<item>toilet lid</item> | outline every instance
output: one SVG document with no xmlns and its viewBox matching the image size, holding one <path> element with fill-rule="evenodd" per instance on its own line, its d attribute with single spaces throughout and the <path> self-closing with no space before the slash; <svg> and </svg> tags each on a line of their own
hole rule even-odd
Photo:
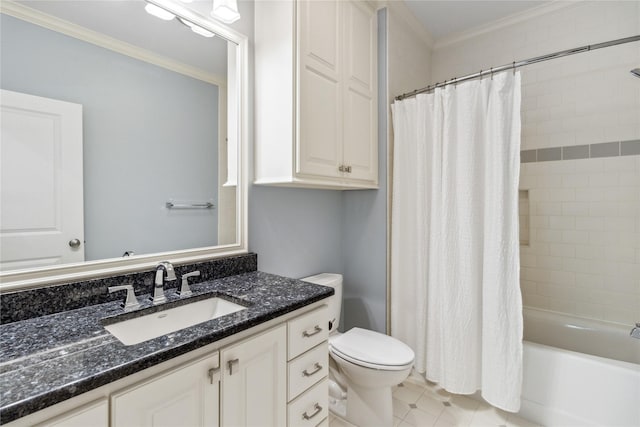
<svg viewBox="0 0 640 427">
<path fill-rule="evenodd" d="M 414 353 L 412 349 L 400 341 L 392 337 L 377 332 L 359 328 L 352 328 L 352 329 L 330 341 L 330 346 L 332 351 L 336 352 L 338 356 L 344 356 L 345 359 L 369 365 L 396 367 L 410 365 L 414 360 Z"/>
</svg>

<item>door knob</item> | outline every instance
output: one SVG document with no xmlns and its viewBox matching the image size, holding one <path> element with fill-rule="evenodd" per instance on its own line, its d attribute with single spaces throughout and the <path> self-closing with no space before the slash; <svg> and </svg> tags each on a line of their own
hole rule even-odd
<svg viewBox="0 0 640 427">
<path fill-rule="evenodd" d="M 81 244 L 80 240 L 76 238 L 69 241 L 68 243 L 71 248 L 78 248 Z"/>
</svg>

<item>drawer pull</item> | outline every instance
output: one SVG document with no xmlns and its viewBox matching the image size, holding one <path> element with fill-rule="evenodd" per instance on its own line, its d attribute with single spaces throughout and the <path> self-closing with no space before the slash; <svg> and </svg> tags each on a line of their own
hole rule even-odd
<svg viewBox="0 0 640 427">
<path fill-rule="evenodd" d="M 322 370 L 322 366 L 320 363 L 316 362 L 314 365 L 314 370 L 310 372 L 309 373 L 306 369 L 302 372 L 303 376 L 308 377 L 312 376 L 321 370 Z"/>
<path fill-rule="evenodd" d="M 308 420 L 309 420 L 318 415 L 323 409 L 318 403 L 315 403 L 314 408 L 315 409 L 313 413 L 310 415 L 307 414 L 307 412 L 304 412 L 302 416 L 303 419 Z"/>
<path fill-rule="evenodd" d="M 321 332 L 322 330 L 321 326 L 315 325 L 314 329 L 312 332 L 304 331 L 302 334 L 303 337 L 308 338 L 317 334 Z"/>
</svg>

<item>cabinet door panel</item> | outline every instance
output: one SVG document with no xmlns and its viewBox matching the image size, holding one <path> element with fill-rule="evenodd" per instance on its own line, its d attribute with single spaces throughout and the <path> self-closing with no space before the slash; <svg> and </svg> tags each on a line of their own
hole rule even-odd
<svg viewBox="0 0 640 427">
<path fill-rule="evenodd" d="M 340 40 L 341 32 L 340 7 L 336 1 L 302 1 L 298 3 L 299 35 L 300 39 L 299 50 L 300 61 L 298 71 L 299 90 L 297 94 L 299 109 L 297 124 L 296 165 L 296 173 L 301 174 L 335 177 L 340 176 L 339 169 L 342 154 L 341 150 L 342 138 L 342 103 L 341 86 L 342 64 Z"/>
<path fill-rule="evenodd" d="M 281 325 L 273 330 L 249 339 L 223 350 L 221 354 L 221 361 L 223 370 L 221 388 L 221 421 L 223 426 L 247 426 L 280 427 L 286 424 L 286 325 Z"/>
<path fill-rule="evenodd" d="M 344 59 L 345 65 L 344 86 L 344 125 L 343 164 L 351 167 L 351 172 L 346 174 L 345 178 L 377 182 L 377 106 L 376 102 L 377 80 L 376 76 L 377 58 L 377 25 L 376 14 L 365 5 L 358 2 L 343 2 L 345 20 L 345 46 Z"/>
<path fill-rule="evenodd" d="M 375 14 L 367 8 L 357 4 L 346 2 L 343 5 L 345 13 L 345 44 L 347 53 L 345 57 L 345 71 L 347 80 L 349 85 L 358 85 L 360 90 L 372 93 L 375 89 L 374 85 L 376 48 L 377 34 L 373 33 L 376 28 Z"/>
<path fill-rule="evenodd" d="M 219 426 L 219 373 L 210 377 L 209 370 L 219 368 L 218 352 L 214 355 L 180 368 L 173 370 L 166 374 L 151 379 L 117 394 L 112 395 L 112 419 L 114 427 L 133 426 L 141 427 L 190 426 Z"/>
<path fill-rule="evenodd" d="M 377 133 L 373 127 L 377 125 L 373 115 L 375 108 L 374 100 L 368 95 L 350 88 L 346 95 L 346 107 L 345 111 L 346 121 L 344 129 L 345 144 L 343 148 L 345 165 L 351 166 L 351 172 L 347 176 L 354 179 L 376 180 L 377 164 Z"/>
<path fill-rule="evenodd" d="M 340 147 L 342 137 L 341 120 L 339 116 L 341 109 L 341 97 L 338 82 L 310 68 L 305 68 L 302 76 L 302 85 L 306 90 L 299 94 L 300 104 L 299 135 L 297 146 L 298 155 L 296 173 L 326 176 L 339 176 L 338 169 L 342 155 Z"/>
<path fill-rule="evenodd" d="M 311 65 L 320 71 L 328 75 L 333 75 L 336 80 L 341 73 L 340 42 L 341 23 L 339 3 L 334 1 L 313 1 L 298 1 L 300 49 L 300 55 L 303 62 Z"/>
<path fill-rule="evenodd" d="M 38 425 L 37 427 L 85 427 L 89 426 L 96 427 L 108 427 L 108 400 L 105 398 L 98 401 L 76 409 Z"/>
</svg>

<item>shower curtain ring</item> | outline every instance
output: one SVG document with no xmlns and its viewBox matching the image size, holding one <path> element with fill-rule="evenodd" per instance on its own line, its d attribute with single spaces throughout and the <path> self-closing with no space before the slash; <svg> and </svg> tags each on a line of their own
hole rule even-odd
<svg viewBox="0 0 640 427">
<path fill-rule="evenodd" d="M 483 74 L 483 70 L 481 69 L 479 73 L 479 76 L 481 82 L 482 80 Z"/>
<path fill-rule="evenodd" d="M 513 63 L 513 75 L 515 75 L 516 68 L 515 64 L 515 60 Z"/>
<path fill-rule="evenodd" d="M 493 67 L 491 67 L 490 72 L 491 76 L 491 80 L 493 80 Z"/>
</svg>

